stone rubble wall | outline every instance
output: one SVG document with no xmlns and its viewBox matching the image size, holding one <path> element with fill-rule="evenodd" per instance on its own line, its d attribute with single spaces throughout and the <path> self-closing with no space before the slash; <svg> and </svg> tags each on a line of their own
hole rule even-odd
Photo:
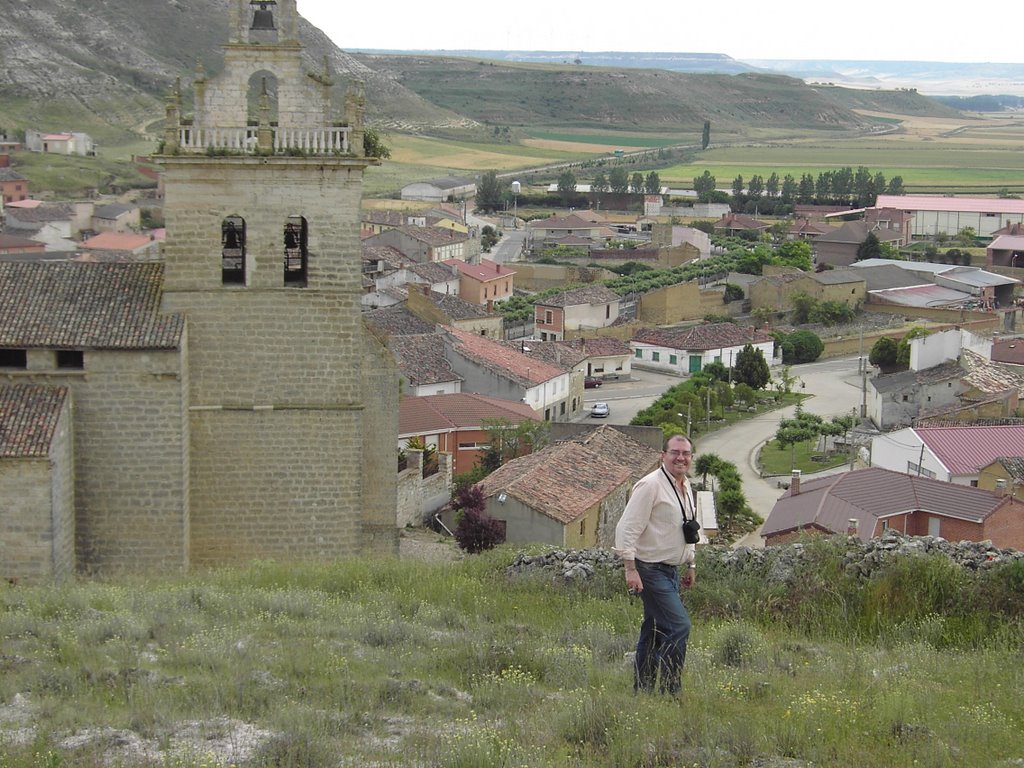
<svg viewBox="0 0 1024 768">
<path fill-rule="evenodd" d="M 990 541 L 977 542 L 965 541 L 953 543 L 939 537 L 913 537 L 891 531 L 866 543 L 854 537 L 847 537 L 843 565 L 847 573 L 867 579 L 897 556 L 945 556 L 962 568 L 975 572 L 1024 558 L 1024 551 L 995 548 Z M 554 549 L 542 554 L 518 553 L 506 571 L 508 575 L 545 574 L 571 581 L 587 580 L 602 570 L 622 569 L 622 559 L 609 549 L 592 549 L 582 550 Z M 762 549 L 741 548 L 733 549 L 716 546 L 701 547 L 698 553 L 698 565 L 702 558 L 713 558 L 721 564 L 740 570 L 763 570 L 771 580 L 786 582 L 809 556 L 807 547 L 802 542 Z"/>
</svg>

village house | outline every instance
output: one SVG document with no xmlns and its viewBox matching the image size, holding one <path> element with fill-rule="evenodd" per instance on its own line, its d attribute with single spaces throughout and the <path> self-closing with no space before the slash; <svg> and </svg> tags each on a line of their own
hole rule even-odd
<svg viewBox="0 0 1024 768">
<path fill-rule="evenodd" d="M 96 145 L 88 134 L 81 132 L 46 133 L 35 130 L 26 130 L 24 146 L 28 151 L 64 155 L 92 156 L 96 154 Z"/>
<path fill-rule="evenodd" d="M 604 221 L 594 221 L 583 217 L 575 212 L 567 215 L 554 215 L 546 219 L 528 221 L 528 247 L 535 248 L 547 244 L 578 245 L 590 247 L 600 244 L 615 234 Z"/>
<path fill-rule="evenodd" d="M 79 245 L 74 238 L 82 228 L 91 209 L 83 214 L 82 207 L 74 204 L 64 203 L 51 203 L 32 200 L 25 200 L 20 203 L 5 205 L 5 231 L 9 234 L 30 238 L 43 243 L 47 251 L 75 251 Z"/>
<path fill-rule="evenodd" d="M 122 233 L 139 231 L 141 226 L 141 212 L 139 206 L 116 203 L 97 206 L 92 214 L 92 228 L 98 233 L 111 232 Z"/>
<path fill-rule="evenodd" d="M 846 221 L 829 232 L 817 236 L 813 243 L 815 264 L 824 264 L 836 267 L 847 267 L 857 261 L 857 250 L 867 238 L 872 232 L 882 244 L 887 244 L 895 248 L 905 245 L 901 223 L 891 222 L 892 227 L 886 227 L 883 222 L 872 223 L 864 220 Z"/>
<path fill-rule="evenodd" d="M 978 486 L 981 471 L 1002 456 L 1024 456 L 1024 421 L 1016 424 L 919 426 L 897 430 L 873 437 L 871 448 L 871 466 L 944 481 L 961 485 Z"/>
<path fill-rule="evenodd" d="M 0 197 L 5 206 L 13 202 L 23 201 L 30 198 L 30 187 L 28 179 L 9 167 L 0 167 Z"/>
<path fill-rule="evenodd" d="M 579 382 L 573 382 L 571 371 L 529 357 L 513 345 L 506 345 L 474 333 L 448 326 L 444 328 L 446 355 L 452 367 L 463 379 L 462 390 L 529 404 L 546 421 L 570 421 L 582 414 L 582 377 L 576 376 Z"/>
<path fill-rule="evenodd" d="M 364 239 L 364 244 L 372 246 L 391 246 L 404 255 L 409 262 L 441 262 L 451 259 L 465 261 L 478 254 L 480 241 L 475 241 L 465 232 L 437 227 L 426 227 L 404 226 L 398 228 L 388 229 Z"/>
<path fill-rule="evenodd" d="M 459 277 L 458 295 L 463 299 L 472 303 L 487 305 L 510 298 L 514 292 L 514 281 L 515 271 L 506 266 L 482 257 L 478 263 L 471 263 L 457 259 L 446 259 L 443 263 L 458 271 Z"/>
<path fill-rule="evenodd" d="M 426 285 L 411 288 L 407 294 L 407 304 L 409 311 L 421 319 L 436 325 L 450 326 L 469 333 L 491 339 L 503 339 L 504 321 L 500 314 L 492 311 L 489 307 L 469 302 L 454 294 L 444 294 L 429 290 Z"/>
<path fill-rule="evenodd" d="M 680 330 L 658 329 L 640 329 L 629 343 L 633 353 L 633 366 L 668 372 L 676 375 L 685 376 L 698 372 L 711 362 L 719 362 L 731 369 L 740 351 L 748 344 L 760 351 L 770 366 L 774 360 L 774 339 L 763 330 L 750 326 L 741 326 L 730 323 L 714 323 L 695 326 Z"/>
<path fill-rule="evenodd" d="M 767 546 L 790 543 L 802 536 L 846 534 L 868 541 L 891 529 L 910 536 L 937 536 L 953 541 L 990 541 L 998 548 L 1024 549 L 1024 503 L 1009 495 L 873 467 L 803 481 L 798 470 L 794 471 L 788 491 L 776 502 L 760 531 Z"/>
<path fill-rule="evenodd" d="M 81 243 L 81 250 L 92 258 L 105 259 L 156 260 L 160 255 L 160 244 L 149 235 L 127 232 L 107 231 L 89 238 Z"/>
<path fill-rule="evenodd" d="M 662 454 L 659 450 L 639 442 L 610 426 L 604 425 L 574 438 L 557 442 L 540 450 L 508 462 L 478 483 L 486 501 L 486 513 L 504 527 L 506 541 L 519 544 L 539 543 L 562 547 L 580 548 L 607 547 L 613 542 L 615 526 L 622 514 L 633 484 L 660 464 Z"/>
<path fill-rule="evenodd" d="M 1001 493 L 1005 492 L 1020 498 L 1022 486 L 1024 486 L 1024 456 L 1000 456 L 994 459 L 990 463 L 979 470 L 977 487 L 984 489 Z"/>
<path fill-rule="evenodd" d="M 819 302 L 835 302 L 856 310 L 864 303 L 866 296 L 866 284 L 862 275 L 847 269 L 827 270 L 823 272 L 803 272 L 795 268 L 779 268 L 771 269 L 766 267 L 764 276 L 750 285 L 749 294 L 752 309 L 765 308 L 775 312 L 787 312 L 793 309 L 792 298 L 799 294 L 805 294 Z"/>
<path fill-rule="evenodd" d="M 766 233 L 771 225 L 767 223 L 739 213 L 728 213 L 714 223 L 715 234 L 737 236 L 745 232 L 760 235 Z"/>
<path fill-rule="evenodd" d="M 45 252 L 45 244 L 29 238 L 19 236 L 0 233 L 0 256 L 20 254 L 41 254 Z"/>
<path fill-rule="evenodd" d="M 399 446 L 407 447 L 410 439 L 419 438 L 426 445 L 434 448 L 440 453 L 450 454 L 452 458 L 452 470 L 455 475 L 467 473 L 475 468 L 490 444 L 486 421 L 500 421 L 514 427 L 525 421 L 540 421 L 539 417 L 534 409 L 525 404 L 473 393 L 449 393 L 402 398 L 399 405 Z"/>
<path fill-rule="evenodd" d="M 388 338 L 388 347 L 396 362 L 400 373 L 403 395 L 418 397 L 433 395 L 455 394 L 461 392 L 463 379 L 455 370 L 447 357 L 444 336 L 431 330 L 421 334 L 399 333 Z"/>
<path fill-rule="evenodd" d="M 535 304 L 534 326 L 542 341 L 555 341 L 579 336 L 583 332 L 613 325 L 619 319 L 621 299 L 614 291 L 602 285 L 595 284 L 572 289 L 540 299 Z"/>
</svg>

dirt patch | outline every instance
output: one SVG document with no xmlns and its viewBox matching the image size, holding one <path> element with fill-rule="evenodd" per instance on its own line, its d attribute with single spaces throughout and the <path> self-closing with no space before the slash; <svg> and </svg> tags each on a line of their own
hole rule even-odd
<svg viewBox="0 0 1024 768">
<path fill-rule="evenodd" d="M 455 561 L 463 558 L 464 554 L 453 538 L 444 534 L 440 534 L 425 528 L 405 528 L 400 531 L 399 553 L 401 558 L 428 561 Z"/>
</svg>

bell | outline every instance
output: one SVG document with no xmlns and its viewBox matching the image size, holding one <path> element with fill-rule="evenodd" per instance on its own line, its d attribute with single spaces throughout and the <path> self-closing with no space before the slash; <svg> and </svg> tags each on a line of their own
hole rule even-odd
<svg viewBox="0 0 1024 768">
<path fill-rule="evenodd" d="M 258 5 L 254 10 L 251 28 L 253 30 L 267 30 L 271 31 L 276 29 L 273 11 L 269 6 L 276 5 L 276 2 L 260 2 L 251 4 L 255 6 Z"/>
</svg>

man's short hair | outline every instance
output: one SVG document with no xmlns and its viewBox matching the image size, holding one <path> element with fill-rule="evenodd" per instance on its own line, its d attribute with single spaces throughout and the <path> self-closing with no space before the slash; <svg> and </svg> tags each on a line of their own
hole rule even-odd
<svg viewBox="0 0 1024 768">
<path fill-rule="evenodd" d="M 663 452 L 669 451 L 668 444 L 672 439 L 681 438 L 685 440 L 689 443 L 691 447 L 691 451 L 695 450 L 693 442 L 689 437 L 683 434 L 676 434 L 664 439 L 663 444 Z"/>
</svg>

